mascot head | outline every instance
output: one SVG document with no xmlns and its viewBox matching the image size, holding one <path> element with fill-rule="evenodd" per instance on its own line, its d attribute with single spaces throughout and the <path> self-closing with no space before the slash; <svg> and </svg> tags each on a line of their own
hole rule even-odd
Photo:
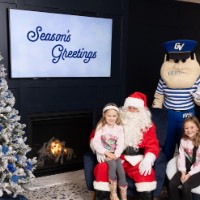
<svg viewBox="0 0 200 200">
<path fill-rule="evenodd" d="M 165 59 L 160 72 L 161 77 L 169 88 L 188 88 L 192 86 L 200 75 L 200 68 L 199 64 L 196 59 L 196 57 L 194 53 L 194 50 L 197 44 L 197 42 L 193 40 L 173 40 L 175 41 L 170 41 L 163 44 L 164 47 L 166 52 Z"/>
</svg>

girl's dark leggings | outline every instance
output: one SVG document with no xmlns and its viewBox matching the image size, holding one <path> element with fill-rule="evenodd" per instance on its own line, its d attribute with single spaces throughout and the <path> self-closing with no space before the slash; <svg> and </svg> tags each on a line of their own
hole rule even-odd
<svg viewBox="0 0 200 200">
<path fill-rule="evenodd" d="M 192 200 L 192 194 L 191 190 L 194 188 L 199 186 L 200 184 L 200 172 L 193 175 L 189 177 L 187 181 L 183 183 L 182 183 L 180 179 L 181 177 L 181 173 L 182 172 L 178 171 L 169 182 L 169 199 L 172 200 Z M 178 188 L 181 184 L 182 185 L 182 189 L 178 189 Z"/>
</svg>

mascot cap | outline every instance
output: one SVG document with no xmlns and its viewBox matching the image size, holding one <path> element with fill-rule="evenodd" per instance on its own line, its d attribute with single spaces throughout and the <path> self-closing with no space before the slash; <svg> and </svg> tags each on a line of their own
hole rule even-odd
<svg viewBox="0 0 200 200">
<path fill-rule="evenodd" d="M 196 46 L 197 44 L 197 42 L 193 40 L 172 40 L 174 41 L 169 41 L 163 44 L 164 47 L 167 53 L 185 53 L 192 52 Z"/>
<path fill-rule="evenodd" d="M 196 47 L 197 43 L 196 41 L 192 40 L 175 40 L 173 41 L 169 41 L 163 44 L 164 47 L 167 53 L 167 60 L 170 59 L 174 59 L 175 62 L 179 62 L 177 61 L 182 60 L 183 62 L 190 57 L 193 59 L 193 54 L 190 52 L 193 52 L 195 47 Z"/>
<path fill-rule="evenodd" d="M 145 94 L 139 92 L 135 92 L 125 99 L 124 107 L 126 108 L 130 106 L 132 106 L 136 108 L 140 108 L 147 107 L 147 99 Z"/>
</svg>

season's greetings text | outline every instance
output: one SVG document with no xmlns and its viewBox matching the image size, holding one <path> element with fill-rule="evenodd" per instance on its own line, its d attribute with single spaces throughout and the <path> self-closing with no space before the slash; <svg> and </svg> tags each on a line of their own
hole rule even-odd
<svg viewBox="0 0 200 200">
<path fill-rule="evenodd" d="M 84 63 L 88 63 L 91 59 L 95 59 L 97 56 L 97 51 L 90 51 L 86 50 L 83 48 L 82 47 L 76 50 L 68 50 L 66 47 L 59 43 L 54 46 L 53 47 L 51 52 L 52 54 L 52 61 L 53 63 L 57 63 L 61 60 L 64 60 L 68 58 L 81 59 L 82 59 Z M 49 33 L 44 33 L 41 26 L 37 26 L 35 30 L 32 30 L 27 33 L 27 37 L 29 41 L 34 42 L 40 41 L 49 42 L 71 42 L 72 36 L 69 31 L 68 29 L 67 34 Z"/>
</svg>

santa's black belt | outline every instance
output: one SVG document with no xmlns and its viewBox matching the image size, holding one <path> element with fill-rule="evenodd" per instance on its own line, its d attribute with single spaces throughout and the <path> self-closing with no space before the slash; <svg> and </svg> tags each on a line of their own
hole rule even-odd
<svg viewBox="0 0 200 200">
<path fill-rule="evenodd" d="M 140 148 L 126 147 L 126 148 L 123 153 L 125 155 L 144 155 L 144 148 Z"/>
</svg>

